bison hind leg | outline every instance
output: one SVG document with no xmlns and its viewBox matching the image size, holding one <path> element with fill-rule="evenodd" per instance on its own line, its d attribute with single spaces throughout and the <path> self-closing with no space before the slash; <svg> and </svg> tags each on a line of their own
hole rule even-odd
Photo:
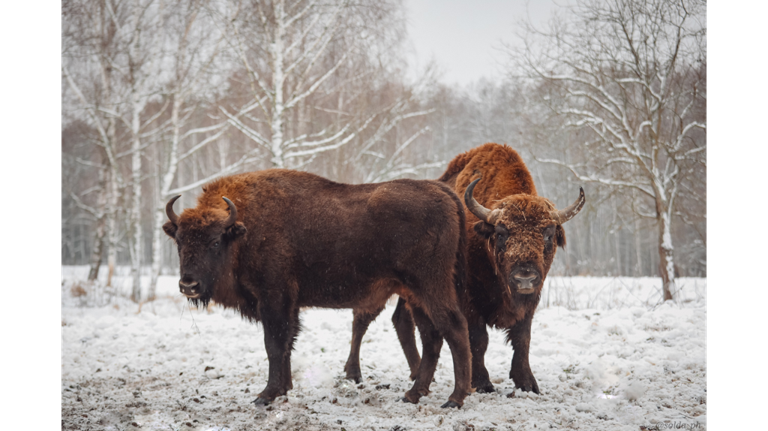
<svg viewBox="0 0 768 431">
<path fill-rule="evenodd" d="M 463 405 L 463 401 L 471 389 L 471 356 L 467 321 L 457 305 L 441 304 L 436 301 L 431 303 L 423 302 L 424 306 L 430 308 L 429 318 L 425 314 L 424 318 L 430 320 L 437 332 L 444 337 L 450 348 L 454 365 L 454 390 L 448 399 L 459 406 Z M 415 308 L 412 308 L 414 320 L 419 324 L 419 319 Z M 422 360 L 421 372 L 428 355 L 424 353 Z M 433 374 L 436 361 L 429 364 Z M 423 376 L 420 375 L 416 382 Z"/>
<path fill-rule="evenodd" d="M 491 382 L 487 369 L 484 364 L 484 358 L 488 344 L 488 335 L 485 323 L 478 320 L 469 325 L 469 338 L 472 357 L 472 385 L 478 393 L 491 393 L 495 392 L 495 388 Z"/>
<path fill-rule="evenodd" d="M 404 401 L 417 403 L 421 397 L 429 394 L 429 387 L 432 381 L 439 357 L 441 348 L 443 343 L 443 339 L 433 323 L 422 309 L 417 306 L 411 305 L 412 309 L 412 316 L 418 327 L 422 342 L 422 358 L 420 362 L 412 388 L 406 392 Z"/>
<path fill-rule="evenodd" d="M 392 317 L 392 322 L 398 337 L 400 343 L 407 360 L 411 373 L 409 378 L 413 381 L 416 379 L 421 359 L 417 349 L 414 330 L 415 330 L 414 322 L 411 313 L 406 306 L 406 300 L 400 297 Z"/>
<path fill-rule="evenodd" d="M 346 379 L 354 381 L 359 384 L 362 380 L 359 357 L 360 349 L 363 337 L 372 321 L 383 311 L 383 306 L 371 312 L 357 309 L 353 310 L 354 315 L 353 324 L 353 334 L 351 342 L 351 346 L 349 356 L 344 368 L 346 375 Z"/>
</svg>

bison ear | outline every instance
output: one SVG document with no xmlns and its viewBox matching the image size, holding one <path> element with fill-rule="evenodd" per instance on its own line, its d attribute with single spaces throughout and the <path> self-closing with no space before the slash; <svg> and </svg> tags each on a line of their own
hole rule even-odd
<svg viewBox="0 0 768 431">
<path fill-rule="evenodd" d="M 474 230 L 481 236 L 487 239 L 492 236 L 495 232 L 495 226 L 486 222 L 482 221 L 478 221 L 478 222 L 474 224 Z"/>
<path fill-rule="evenodd" d="M 226 229 L 225 235 L 231 240 L 233 240 L 243 235 L 248 231 L 242 222 L 237 222 L 233 224 L 233 225 Z"/>
<path fill-rule="evenodd" d="M 169 221 L 164 224 L 162 228 L 165 233 L 170 237 L 175 239 L 175 237 L 177 230 L 177 226 L 173 223 Z"/>
<path fill-rule="evenodd" d="M 557 247 L 558 246 L 564 249 L 566 244 L 566 239 L 565 232 L 562 226 L 558 225 L 556 228 L 556 232 L 555 234 Z"/>
</svg>

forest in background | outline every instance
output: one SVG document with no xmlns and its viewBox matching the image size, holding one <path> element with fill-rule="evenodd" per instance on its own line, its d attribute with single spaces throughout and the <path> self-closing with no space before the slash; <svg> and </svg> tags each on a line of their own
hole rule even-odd
<svg viewBox="0 0 768 431">
<path fill-rule="evenodd" d="M 506 143 L 521 153 L 534 177 L 538 193 L 562 208 L 573 201 L 583 185 L 588 200 L 580 215 L 566 226 L 568 246 L 557 254 L 550 275 L 659 276 L 672 297 L 675 276 L 706 276 L 706 7 L 704 1 L 582 1 L 554 16 L 545 30 L 522 23 L 517 31 L 522 43 L 498 53 L 509 69 L 504 80 L 483 80 L 462 88 L 445 86 L 432 66 L 407 79 L 405 12 L 401 1 L 333 0 L 214 1 L 150 0 L 73 0 L 62 4 L 62 265 L 90 265 L 92 282 L 108 287 L 115 265 L 130 266 L 134 280 L 133 299 L 140 302 L 139 276 L 149 272 L 153 287 L 159 274 L 178 271 L 176 249 L 159 227 L 165 222 L 165 202 L 182 193 L 177 209 L 193 206 L 203 183 L 223 175 L 279 167 L 304 170 L 341 182 L 357 183 L 385 181 L 402 177 L 435 179 L 455 155 L 486 142 Z M 96 279 L 101 264 L 110 268 L 106 278 Z"/>
</svg>

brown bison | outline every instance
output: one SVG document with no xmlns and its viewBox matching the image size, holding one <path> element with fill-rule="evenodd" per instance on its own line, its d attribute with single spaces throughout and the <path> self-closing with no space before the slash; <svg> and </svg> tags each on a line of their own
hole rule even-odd
<svg viewBox="0 0 768 431">
<path fill-rule="evenodd" d="M 460 300 L 464 297 L 466 234 L 462 227 L 466 221 L 461 201 L 449 187 L 436 181 L 399 180 L 377 184 L 350 185 L 337 183 L 308 173 L 278 169 L 223 177 L 204 186 L 196 207 L 177 215 L 173 211 L 174 196 L 167 204 L 166 212 L 170 220 L 162 228 L 177 243 L 180 262 L 180 291 L 197 305 L 212 300 L 226 307 L 235 308 L 247 319 L 262 322 L 269 365 L 268 383 L 254 403 L 266 404 L 291 389 L 290 357 L 300 326 L 299 307 L 353 308 L 362 312 L 381 309 L 387 299 L 396 293 L 407 300 L 414 319 L 422 335 L 424 356 L 412 387 L 405 395 L 405 400 L 415 403 L 429 391 L 443 336 L 450 346 L 455 367 L 455 389 L 443 407 L 460 407 L 470 388 L 470 353 L 466 320 L 461 311 Z"/>
<path fill-rule="evenodd" d="M 467 210 L 466 229 L 468 233 L 468 294 L 470 298 L 463 310 L 469 326 L 470 344 L 472 352 L 472 386 L 480 392 L 495 391 L 483 361 L 489 340 L 486 325 L 506 330 L 508 339 L 514 350 L 509 376 L 520 390 L 539 393 L 538 385 L 529 365 L 529 351 L 532 319 L 539 301 L 543 283 L 555 255 L 556 246 L 565 247 L 566 239 L 562 224 L 574 217 L 585 203 L 583 188 L 575 203 L 559 212 L 550 201 L 537 195 L 531 175 L 518 153 L 508 146 L 488 143 L 459 155 L 453 159 L 439 180 L 453 188 L 459 195 L 463 195 Z M 419 357 L 414 338 L 414 326 L 406 306 L 407 298 L 400 298 L 392 319 L 414 378 L 419 367 Z M 359 365 L 359 346 L 367 327 L 380 311 L 355 310 L 351 353 L 346 366 L 347 378 L 359 381 L 361 377 Z"/>
</svg>

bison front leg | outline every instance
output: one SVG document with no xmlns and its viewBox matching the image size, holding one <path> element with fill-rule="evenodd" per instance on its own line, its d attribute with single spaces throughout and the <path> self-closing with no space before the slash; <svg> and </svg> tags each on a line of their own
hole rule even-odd
<svg viewBox="0 0 768 431">
<path fill-rule="evenodd" d="M 346 373 L 346 379 L 353 380 L 357 383 L 361 383 L 362 377 L 359 359 L 359 353 L 363 337 L 372 321 L 383 311 L 383 307 L 371 313 L 354 309 L 353 330 L 353 334 L 349 356 L 344 369 Z"/>
<path fill-rule="evenodd" d="M 291 389 L 290 352 L 298 330 L 298 309 L 286 304 L 282 306 L 268 303 L 261 300 L 259 305 L 264 331 L 265 348 L 267 352 L 269 367 L 269 372 L 267 386 L 253 402 L 257 405 L 267 405 L 277 397 L 284 395 Z"/>
<path fill-rule="evenodd" d="M 484 356 L 486 352 L 489 338 L 485 322 L 480 318 L 474 318 L 468 326 L 470 347 L 472 355 L 472 387 L 476 388 L 476 391 L 480 393 L 490 393 L 496 391 L 490 380 L 488 371 L 484 363 Z"/>
<path fill-rule="evenodd" d="M 415 381 L 421 360 L 417 349 L 414 331 L 415 329 L 414 322 L 411 313 L 406 306 L 406 301 L 401 297 L 398 301 L 395 311 L 392 317 L 392 321 L 402 348 L 409 366 L 411 372 L 410 379 Z"/>
<path fill-rule="evenodd" d="M 527 316 L 513 326 L 507 329 L 507 339 L 511 342 L 514 352 L 509 376 L 514 382 L 516 386 L 523 391 L 530 392 L 540 393 L 537 382 L 531 370 L 529 362 L 529 351 L 531 336 L 531 329 L 533 314 Z"/>
</svg>

